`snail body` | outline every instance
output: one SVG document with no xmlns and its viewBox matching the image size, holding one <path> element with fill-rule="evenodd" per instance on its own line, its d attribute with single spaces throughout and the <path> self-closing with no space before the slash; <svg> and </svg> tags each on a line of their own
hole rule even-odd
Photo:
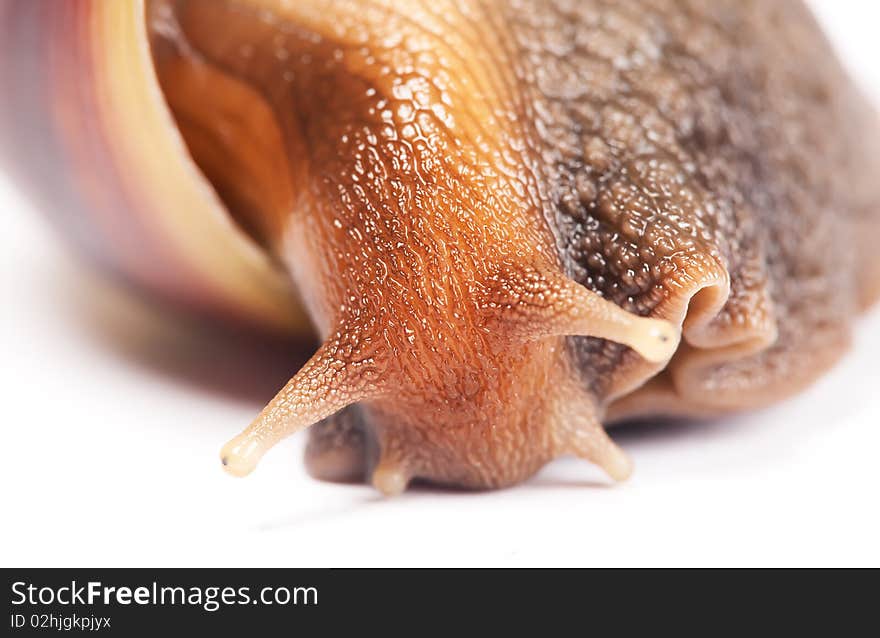
<svg viewBox="0 0 880 638">
<path fill-rule="evenodd" d="M 764 405 L 801 390 L 835 362 L 847 346 L 852 318 L 880 295 L 880 260 L 873 245 L 880 236 L 880 133 L 877 116 L 851 84 L 806 9 L 798 2 L 351 2 L 320 0 L 160 0 L 110 3 L 6 2 L 0 13 L 2 44 L 0 127 L 9 166 L 88 253 L 122 276 L 177 302 L 297 334 L 308 334 L 310 322 L 324 343 L 248 428 L 220 453 L 227 471 L 244 476 L 279 439 L 310 427 L 306 464 L 315 476 L 338 481 L 366 477 L 385 494 L 399 493 L 413 479 L 471 488 L 503 487 L 525 480 L 553 458 L 571 453 L 600 465 L 614 480 L 627 477 L 631 464 L 601 425 L 644 415 L 710 415 Z"/>
</svg>

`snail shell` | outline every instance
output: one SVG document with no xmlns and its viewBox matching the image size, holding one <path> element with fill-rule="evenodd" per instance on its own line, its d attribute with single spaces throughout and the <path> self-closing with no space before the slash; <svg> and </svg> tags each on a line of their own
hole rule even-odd
<svg viewBox="0 0 880 638">
<path fill-rule="evenodd" d="M 313 475 L 337 481 L 367 477 L 385 494 L 401 492 L 413 478 L 476 489 L 522 482 L 554 457 L 572 453 L 598 464 L 615 480 L 627 477 L 631 464 L 601 425 L 635 416 L 715 414 L 767 404 L 805 388 L 845 351 L 853 317 L 880 295 L 880 259 L 874 245 L 880 233 L 880 139 L 876 114 L 852 86 L 809 13 L 800 2 L 572 2 L 256 0 L 49 1 L 9 0 L 0 7 L 0 127 L 6 164 L 73 240 L 105 267 L 156 294 L 204 312 L 257 323 L 270 330 L 308 335 L 310 321 L 324 343 L 245 431 L 222 449 L 226 470 L 244 476 L 276 441 L 311 425 L 307 464 Z"/>
</svg>

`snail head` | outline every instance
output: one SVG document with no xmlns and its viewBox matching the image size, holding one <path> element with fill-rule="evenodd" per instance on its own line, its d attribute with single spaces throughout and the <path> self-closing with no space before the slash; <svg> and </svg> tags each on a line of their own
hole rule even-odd
<svg viewBox="0 0 880 638">
<path fill-rule="evenodd" d="M 229 473 L 245 476 L 274 443 L 355 403 L 360 404 L 377 451 L 373 481 L 385 492 L 398 492 L 414 477 L 472 487 L 519 482 L 557 455 L 571 453 L 593 460 L 617 480 L 629 474 L 629 462 L 599 426 L 601 405 L 579 379 L 566 352 L 566 340 L 574 336 L 601 338 L 627 345 L 651 362 L 667 361 L 678 345 L 678 329 L 670 323 L 629 313 L 565 275 L 544 212 L 548 199 L 541 186 L 540 158 L 530 147 L 524 101 L 515 79 L 491 58 L 503 54 L 503 42 L 478 42 L 473 20 L 441 31 L 453 39 L 440 39 L 440 15 L 422 9 L 405 15 L 390 6 L 355 12 L 351 5 L 339 2 L 330 16 L 317 2 L 183 1 L 156 3 L 159 75 L 189 146 L 239 221 L 289 269 L 325 342 L 246 430 L 223 448 L 222 461 Z M 225 27 L 235 12 L 235 28 Z"/>
</svg>

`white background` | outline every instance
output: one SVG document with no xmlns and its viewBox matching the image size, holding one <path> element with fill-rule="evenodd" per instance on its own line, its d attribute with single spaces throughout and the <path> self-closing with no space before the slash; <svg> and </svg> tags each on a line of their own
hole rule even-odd
<svg viewBox="0 0 880 638">
<path fill-rule="evenodd" d="M 218 461 L 218 447 L 247 423 L 290 371 L 288 361 L 273 356 L 264 366 L 258 346 L 192 336 L 190 329 L 114 292 L 72 258 L 11 184 L 0 174 L 0 357 L 0 415 L 1 566 L 136 566 L 693 565 L 880 565 L 878 505 L 880 437 L 880 311 L 860 321 L 853 350 L 834 371 L 800 397 L 762 412 L 698 424 L 656 424 L 612 432 L 636 461 L 637 471 L 628 483 L 610 488 L 597 470 L 574 460 L 557 461 L 525 485 L 504 491 L 478 494 L 420 490 L 386 501 L 367 486 L 342 486 L 317 482 L 305 475 L 300 459 L 305 436 L 290 438 L 270 453 L 255 474 L 242 481 L 225 476 Z M 873 3 L 828 0 L 814 3 L 853 72 L 876 99 L 880 96 L 880 46 L 876 33 L 880 13 Z"/>
</svg>

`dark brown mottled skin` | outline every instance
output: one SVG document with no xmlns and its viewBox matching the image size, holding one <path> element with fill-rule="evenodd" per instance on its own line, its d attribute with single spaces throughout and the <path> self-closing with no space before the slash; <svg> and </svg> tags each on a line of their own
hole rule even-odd
<svg viewBox="0 0 880 638">
<path fill-rule="evenodd" d="M 383 493 L 398 493 L 413 479 L 474 488 L 500 487 L 525 480 L 554 457 L 571 453 L 597 462 L 615 479 L 628 475 L 629 463 L 604 432 L 601 424 L 643 415 L 705 415 L 759 406 L 799 391 L 829 367 L 846 350 L 853 318 L 880 295 L 880 119 L 849 81 L 809 12 L 795 0 L 429 0 L 154 0 L 147 5 L 153 56 L 160 83 L 190 152 L 241 227 L 288 270 L 325 344 L 245 432 L 225 447 L 222 461 L 234 474 L 246 474 L 276 440 L 312 424 L 306 462 L 314 476 L 336 480 L 369 478 Z M 669 342 L 662 325 L 675 331 L 665 357 L 640 348 L 653 336 Z"/>
</svg>

